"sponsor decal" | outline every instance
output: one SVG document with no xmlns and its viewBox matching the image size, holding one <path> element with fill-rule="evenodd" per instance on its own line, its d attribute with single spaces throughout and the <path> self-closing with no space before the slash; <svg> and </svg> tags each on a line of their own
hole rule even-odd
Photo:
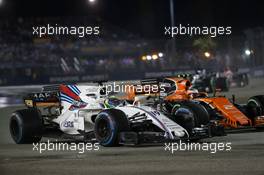
<svg viewBox="0 0 264 175">
<path fill-rule="evenodd" d="M 63 121 L 61 125 L 66 128 L 73 128 L 74 126 L 74 125 L 73 121 L 64 121 L 64 123 Z"/>
</svg>

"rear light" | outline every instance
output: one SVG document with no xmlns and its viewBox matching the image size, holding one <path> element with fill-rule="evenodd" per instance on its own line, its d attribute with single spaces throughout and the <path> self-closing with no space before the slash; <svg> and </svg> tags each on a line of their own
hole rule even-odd
<svg viewBox="0 0 264 175">
<path fill-rule="evenodd" d="M 24 101 L 26 106 L 31 107 L 33 107 L 33 101 L 31 100 L 26 100 Z"/>
</svg>

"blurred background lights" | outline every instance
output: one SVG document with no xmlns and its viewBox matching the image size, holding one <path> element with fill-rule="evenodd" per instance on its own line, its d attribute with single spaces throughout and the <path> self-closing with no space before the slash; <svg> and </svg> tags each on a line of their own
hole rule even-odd
<svg viewBox="0 0 264 175">
<path fill-rule="evenodd" d="M 147 60 L 151 60 L 153 58 L 149 55 L 146 56 Z"/>
<path fill-rule="evenodd" d="M 208 52 L 205 52 L 204 55 L 207 59 L 208 58 L 212 55 Z"/>
<path fill-rule="evenodd" d="M 164 54 L 161 52 L 156 53 L 154 52 L 155 53 L 150 53 L 147 55 L 143 55 L 141 58 L 142 61 L 146 61 L 157 60 L 160 58 L 164 57 Z"/>
<path fill-rule="evenodd" d="M 154 60 L 158 59 L 158 55 L 154 54 L 153 56 L 152 54 L 152 59 Z"/>
<path fill-rule="evenodd" d="M 246 49 L 245 52 L 245 54 L 249 56 L 251 53 L 252 52 L 248 49 Z"/>
</svg>

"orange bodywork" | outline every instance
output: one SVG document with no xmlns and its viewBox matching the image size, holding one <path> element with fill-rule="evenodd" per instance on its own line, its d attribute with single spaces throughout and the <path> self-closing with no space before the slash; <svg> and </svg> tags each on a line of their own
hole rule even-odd
<svg viewBox="0 0 264 175">
<path fill-rule="evenodd" d="M 174 93 L 171 94 L 166 97 L 165 96 L 165 100 L 172 102 L 186 100 L 190 100 L 195 99 L 195 100 L 204 102 L 210 105 L 212 108 L 217 110 L 224 118 L 224 120 L 220 122 L 226 127 L 239 128 L 237 127 L 244 126 L 252 126 L 252 123 L 250 119 L 246 116 L 231 103 L 227 98 L 223 97 L 210 97 L 200 98 L 198 97 L 202 94 L 202 96 L 207 96 L 207 94 L 206 93 L 200 93 L 194 92 L 190 90 L 189 89 L 191 85 L 190 81 L 186 79 L 180 78 L 166 78 L 169 80 L 173 81 L 177 87 Z"/>
<path fill-rule="evenodd" d="M 261 116 L 254 118 L 254 124 L 256 127 L 260 126 L 261 128 L 264 124 L 264 116 Z"/>
<path fill-rule="evenodd" d="M 216 110 L 224 118 L 220 123 L 227 128 L 239 128 L 253 125 L 252 123 L 260 125 L 264 125 L 264 116 L 261 118 L 257 119 L 257 121 L 252 121 L 235 106 L 226 98 L 221 96 L 212 97 L 208 97 L 207 93 L 203 93 L 195 91 L 190 89 L 191 84 L 189 80 L 184 78 L 165 78 L 165 80 L 168 80 L 173 83 L 176 87 L 174 92 L 170 92 L 164 99 L 165 101 L 172 102 L 188 100 L 194 100 L 203 102 L 207 104 L 212 108 Z M 134 91 L 132 93 L 130 92 L 127 97 L 131 100 L 133 100 L 137 94 L 137 93 L 138 92 Z"/>
<path fill-rule="evenodd" d="M 213 97 L 209 98 L 198 98 L 195 100 L 202 101 L 208 104 L 213 108 L 217 110 L 217 112 L 221 113 L 224 118 L 225 118 L 223 122 L 222 120 L 222 124 L 226 127 L 238 128 L 241 126 L 252 126 L 252 123 L 250 119 L 246 116 L 231 103 L 227 98 L 223 97 Z"/>
</svg>

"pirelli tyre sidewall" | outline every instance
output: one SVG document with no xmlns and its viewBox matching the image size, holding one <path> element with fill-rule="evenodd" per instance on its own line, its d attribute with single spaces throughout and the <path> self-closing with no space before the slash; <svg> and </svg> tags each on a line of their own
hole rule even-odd
<svg viewBox="0 0 264 175">
<path fill-rule="evenodd" d="M 196 127 L 201 127 L 201 125 L 207 125 L 209 122 L 209 115 L 206 109 L 200 104 L 194 102 L 188 101 L 184 102 L 183 102 L 175 104 L 173 109 L 172 112 L 173 120 L 179 124 L 183 127 L 190 133 L 191 133 L 192 129 Z"/>
<path fill-rule="evenodd" d="M 41 118 L 37 110 L 35 109 L 24 109 L 22 110 L 18 110 L 12 113 L 12 115 L 10 119 L 9 127 L 11 136 L 16 143 L 19 144 L 24 144 L 38 142 L 40 141 L 42 137 L 43 127 Z"/>
<path fill-rule="evenodd" d="M 119 144 L 119 134 L 120 132 L 129 131 L 129 127 L 128 120 L 124 112 L 120 110 L 114 109 L 109 109 L 103 111 L 99 113 L 95 120 L 95 124 L 94 129 L 95 136 L 100 145 L 109 147 L 112 146 L 118 146 Z"/>
<path fill-rule="evenodd" d="M 260 95 L 258 96 L 254 96 L 250 98 L 249 99 L 247 103 L 248 115 L 252 117 L 255 117 L 264 115 L 264 95 Z"/>
</svg>

